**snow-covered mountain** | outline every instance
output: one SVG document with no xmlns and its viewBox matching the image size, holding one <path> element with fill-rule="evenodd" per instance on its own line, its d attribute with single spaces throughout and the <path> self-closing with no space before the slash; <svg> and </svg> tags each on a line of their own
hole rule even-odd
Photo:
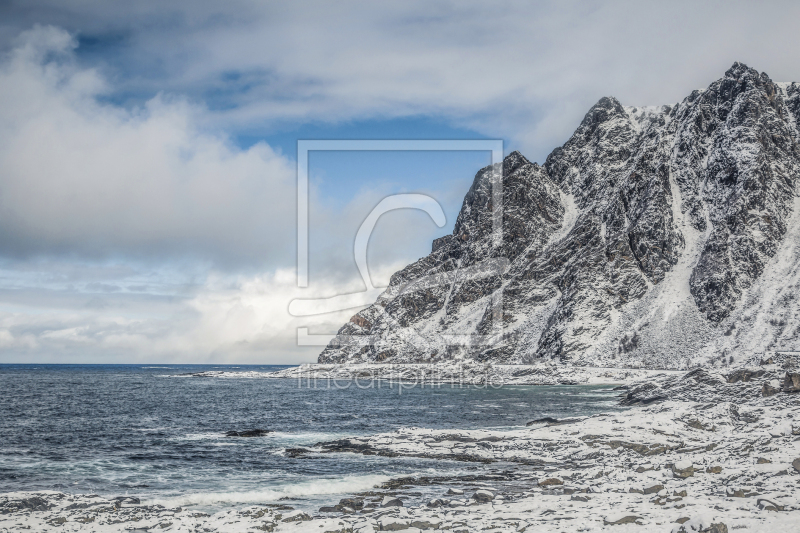
<svg viewBox="0 0 800 533">
<path fill-rule="evenodd" d="M 488 167 L 478 172 L 463 204 L 452 234 L 434 241 L 432 253 L 398 272 L 377 302 L 354 316 L 319 356 L 320 363 L 371 362 L 420 362 L 461 359 L 510 363 L 552 359 L 587 365 L 683 368 L 700 363 L 723 365 L 769 349 L 800 349 L 800 89 L 800 83 L 773 83 L 768 76 L 738 62 L 706 90 L 696 90 L 677 105 L 648 108 L 625 107 L 613 98 L 604 98 L 591 108 L 569 141 L 549 155 L 542 167 L 514 151 L 502 164 L 502 239 L 493 232 L 493 179 L 500 169 Z"/>
</svg>

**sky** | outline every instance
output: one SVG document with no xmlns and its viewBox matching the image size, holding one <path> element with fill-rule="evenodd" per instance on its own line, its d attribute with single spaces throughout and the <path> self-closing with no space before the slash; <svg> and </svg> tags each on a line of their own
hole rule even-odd
<svg viewBox="0 0 800 533">
<path fill-rule="evenodd" d="M 309 159 L 310 286 L 297 287 L 297 139 L 501 139 L 506 153 L 516 149 L 538 163 L 567 140 L 590 107 L 603 96 L 614 96 L 627 106 L 672 104 L 719 78 L 737 60 L 769 74 L 774 81 L 800 81 L 800 5 L 796 2 L 445 1 L 367 2 L 277 2 L 0 0 L 0 363 L 179 363 L 293 364 L 315 361 L 321 347 L 297 345 L 297 327 L 330 336 L 358 309 L 298 318 L 287 312 L 292 299 L 319 298 L 365 290 L 353 256 L 355 233 L 372 209 L 389 194 L 424 193 L 438 201 L 446 217 L 441 228 L 422 210 L 398 210 L 382 215 L 368 244 L 370 282 L 384 287 L 392 273 L 429 252 L 432 239 L 451 232 L 462 201 L 477 171 L 491 161 L 488 152 L 312 152 Z"/>
</svg>

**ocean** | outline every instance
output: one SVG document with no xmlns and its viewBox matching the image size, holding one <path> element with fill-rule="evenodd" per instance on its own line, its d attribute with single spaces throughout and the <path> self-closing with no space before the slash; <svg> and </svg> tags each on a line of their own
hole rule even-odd
<svg viewBox="0 0 800 533">
<path fill-rule="evenodd" d="M 312 446 L 318 442 L 391 431 L 401 427 L 469 429 L 518 427 L 533 419 L 549 416 L 558 418 L 618 410 L 616 393 L 607 386 L 509 386 L 494 388 L 424 384 L 410 389 L 383 381 L 366 384 L 316 382 L 237 376 L 236 372 L 251 374 L 282 370 L 286 366 L 223 365 L 0 365 L 0 492 L 50 490 L 78 494 L 97 494 L 108 497 L 134 496 L 148 502 L 213 511 L 225 507 L 280 502 L 311 510 L 397 477 L 410 476 L 454 477 L 482 474 L 505 466 L 416 458 L 398 458 L 344 454 L 311 454 L 300 458 L 284 454 L 287 448 Z M 271 430 L 265 437 L 247 438 L 226 437 L 225 432 L 251 429 Z M 192 372 L 225 371 L 228 377 L 191 377 Z"/>
</svg>

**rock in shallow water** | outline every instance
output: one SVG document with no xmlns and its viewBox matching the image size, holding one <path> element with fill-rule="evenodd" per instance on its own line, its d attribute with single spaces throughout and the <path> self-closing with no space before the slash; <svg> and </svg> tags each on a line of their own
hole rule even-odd
<svg viewBox="0 0 800 533">
<path fill-rule="evenodd" d="M 345 498 L 341 499 L 338 505 L 340 507 L 346 507 L 357 511 L 363 509 L 364 505 L 364 500 L 360 498 Z"/>
<path fill-rule="evenodd" d="M 395 497 L 389 496 L 385 496 L 381 503 L 381 507 L 403 507 L 403 503 L 401 499 Z"/>
<path fill-rule="evenodd" d="M 241 431 L 230 431 L 226 432 L 225 437 L 241 437 L 245 438 L 262 437 L 272 432 L 272 430 L 254 429 L 249 430 Z"/>
</svg>

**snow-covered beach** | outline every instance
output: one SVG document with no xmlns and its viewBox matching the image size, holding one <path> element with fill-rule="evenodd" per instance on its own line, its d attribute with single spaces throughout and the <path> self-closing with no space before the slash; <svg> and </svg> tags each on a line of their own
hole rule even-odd
<svg viewBox="0 0 800 533">
<path fill-rule="evenodd" d="M 620 400 L 633 407 L 624 411 L 558 420 L 552 418 L 533 421 L 527 426 L 502 430 L 473 429 L 437 430 L 408 427 L 387 433 L 320 443 L 286 452 L 311 461 L 321 454 L 378 454 L 390 457 L 422 457 L 455 460 L 494 467 L 490 475 L 456 479 L 398 478 L 365 492 L 335 498 L 315 513 L 276 503 L 207 514 L 191 508 L 165 507 L 154 502 L 49 492 L 0 495 L 0 531 L 45 531 L 116 532 L 128 531 L 281 532 L 349 532 L 442 530 L 459 531 L 653 531 L 698 532 L 795 530 L 800 517 L 800 396 L 792 391 L 800 387 L 799 375 L 777 363 L 722 374 L 706 370 L 646 376 L 628 384 Z M 439 495 L 421 502 L 419 487 Z"/>
</svg>

